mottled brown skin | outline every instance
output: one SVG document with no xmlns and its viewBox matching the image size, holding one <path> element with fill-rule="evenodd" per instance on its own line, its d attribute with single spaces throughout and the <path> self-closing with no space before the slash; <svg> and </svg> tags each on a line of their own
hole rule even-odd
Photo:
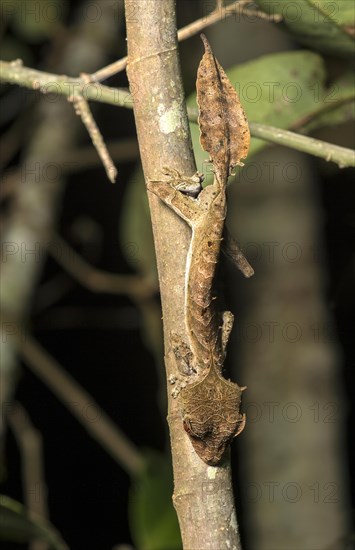
<svg viewBox="0 0 355 550">
<path fill-rule="evenodd" d="M 189 251 L 190 259 L 189 275 L 187 279 L 186 298 L 186 322 L 189 338 L 194 356 L 198 359 L 200 368 L 210 368 L 212 352 L 216 364 L 221 368 L 223 361 L 223 353 L 221 339 L 222 316 L 215 306 L 214 280 L 221 247 L 222 235 L 226 213 L 226 199 L 225 194 L 217 180 L 213 184 L 204 189 L 197 199 L 199 214 L 198 218 L 193 225 L 193 237 Z"/>
<path fill-rule="evenodd" d="M 214 466 L 218 465 L 222 459 L 226 449 L 232 440 L 236 436 L 244 429 L 246 420 L 245 414 L 240 413 L 242 389 L 236 384 L 228 381 L 221 376 L 213 364 L 203 379 L 199 382 L 189 385 L 181 391 L 181 399 L 183 414 L 183 427 L 190 437 L 191 442 L 198 455 L 208 464 Z"/>
<path fill-rule="evenodd" d="M 215 307 L 215 299 L 213 283 L 220 252 L 226 214 L 226 187 L 228 178 L 235 166 L 241 164 L 241 159 L 247 157 L 250 141 L 250 134 L 245 114 L 236 92 L 220 64 L 214 56 L 206 37 L 202 34 L 205 51 L 198 69 L 196 86 L 199 111 L 198 121 L 201 133 L 200 139 L 203 149 L 210 154 L 215 174 L 213 185 L 206 188 L 198 195 L 199 207 L 199 217 L 192 223 L 193 237 L 191 245 L 191 258 L 198 258 L 198 261 L 191 262 L 186 295 L 187 326 L 193 351 L 203 364 L 210 364 L 211 346 L 216 367 L 220 373 L 226 351 L 221 344 L 221 333 L 222 317 Z"/>
<path fill-rule="evenodd" d="M 222 460 L 225 450 L 233 438 L 241 432 L 245 425 L 245 416 L 240 413 L 241 395 L 244 388 L 224 379 L 221 374 L 225 353 L 225 349 L 231 328 L 233 315 L 225 311 L 224 316 L 216 310 L 213 289 L 213 283 L 219 255 L 225 216 L 226 202 L 224 190 L 215 177 L 214 184 L 204 189 L 196 200 L 177 190 L 175 186 L 169 182 L 148 182 L 148 189 L 156 194 L 170 207 L 192 226 L 193 236 L 190 244 L 185 297 L 186 327 L 189 340 L 189 346 L 174 334 L 173 341 L 174 351 L 182 372 L 198 373 L 198 382 L 188 384 L 180 393 L 180 400 L 184 427 L 197 454 L 207 464 L 215 466 Z"/>
<path fill-rule="evenodd" d="M 231 440 L 242 431 L 245 425 L 245 416 L 240 413 L 241 395 L 244 388 L 224 379 L 221 373 L 233 317 L 230 312 L 219 313 L 215 307 L 214 280 L 220 252 L 226 214 L 226 186 L 228 177 L 233 169 L 247 153 L 250 139 L 248 126 L 238 96 L 218 62 L 214 57 L 207 41 L 204 36 L 205 52 L 198 71 L 197 88 L 197 97 L 200 111 L 199 122 L 201 133 L 201 145 L 210 154 L 215 174 L 214 182 L 193 197 L 191 187 L 197 176 L 187 178 L 179 175 L 176 170 L 165 168 L 164 173 L 169 177 L 168 181 L 148 181 L 148 189 L 156 194 L 171 208 L 191 226 L 192 234 L 187 260 L 185 298 L 186 327 L 188 338 L 188 345 L 174 334 L 173 347 L 178 362 L 183 365 L 181 370 L 190 374 L 197 373 L 197 381 L 189 384 L 179 392 L 184 427 L 197 454 L 208 464 L 215 466 L 219 464 Z"/>
</svg>

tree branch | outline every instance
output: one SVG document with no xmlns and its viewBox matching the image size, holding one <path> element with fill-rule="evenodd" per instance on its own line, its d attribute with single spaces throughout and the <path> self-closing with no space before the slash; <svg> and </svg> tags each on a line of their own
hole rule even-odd
<svg viewBox="0 0 355 550">
<path fill-rule="evenodd" d="M 249 122 L 250 131 L 252 136 L 272 143 L 289 147 L 338 164 L 339 168 L 351 167 L 355 167 L 355 151 L 320 140 L 279 128 L 260 123 L 253 122 Z M 193 122 L 197 121 L 198 114 L 196 107 L 188 108 L 189 120 Z"/>
<path fill-rule="evenodd" d="M 123 107 L 132 108 L 132 97 L 128 90 L 117 88 L 108 87 L 98 83 L 90 82 L 84 77 L 73 78 L 66 75 L 58 75 L 25 67 L 20 59 L 10 62 L 0 61 L 0 81 L 20 85 L 32 90 L 37 90 L 44 94 L 54 94 L 69 97 L 79 94 L 87 100 L 91 100 Z"/>
<path fill-rule="evenodd" d="M 127 34 L 129 59 L 127 72 L 131 87 L 137 91 L 134 95 L 134 112 L 145 179 L 159 180 L 163 166 L 168 166 L 188 175 L 196 171 L 191 143 L 178 57 L 174 1 L 156 2 L 142 0 L 139 4 L 139 17 L 127 21 Z M 174 473 L 174 494 L 173 499 L 178 515 L 184 548 L 240 548 L 231 482 L 230 464 L 228 459 L 223 467 L 215 468 L 207 466 L 196 454 L 183 428 L 178 400 L 172 398 L 169 391 L 169 409 L 168 418 L 170 431 Z M 164 322 L 165 364 L 168 379 L 175 371 L 176 366 L 169 342 L 171 331 L 184 336 L 187 342 L 184 305 L 186 257 L 191 237 L 187 224 L 162 204 L 155 195 L 149 194 L 149 199 L 158 267 Z M 215 489 L 207 497 L 204 488 L 208 486 Z"/>
<path fill-rule="evenodd" d="M 250 129 L 253 136 L 273 143 L 289 147 L 338 164 L 339 168 L 351 167 L 355 167 L 355 151 L 320 140 L 299 134 L 290 131 L 259 123 L 250 123 Z"/>
<path fill-rule="evenodd" d="M 30 89 L 38 90 L 45 94 L 52 93 L 69 97 L 79 90 L 82 96 L 87 99 L 132 109 L 134 99 L 127 90 L 116 88 L 111 88 L 95 82 L 88 83 L 82 78 L 73 78 L 63 75 L 58 75 L 47 73 L 24 67 L 20 61 L 11 62 L 0 61 L 0 81 L 21 85 Z M 250 122 L 251 136 L 302 151 L 335 163 L 341 168 L 355 167 L 355 154 L 353 150 L 335 145 L 303 135 L 263 124 Z M 193 107 L 188 109 L 189 120 L 193 122 L 197 121 L 197 109 Z"/>
<path fill-rule="evenodd" d="M 21 456 L 21 466 L 24 501 L 29 517 L 35 521 L 37 517 L 47 521 L 49 520 L 49 514 L 47 498 L 47 485 L 45 479 L 45 475 L 43 445 L 43 439 L 39 430 L 35 428 L 28 413 L 20 403 L 15 401 L 11 406 L 8 417 L 8 421 L 18 445 Z M 49 550 L 48 542 L 37 538 L 32 540 L 29 546 L 29 550 Z"/>
<path fill-rule="evenodd" d="M 151 286 L 144 278 L 138 275 L 125 275 L 110 273 L 94 268 L 56 233 L 53 233 L 51 239 L 48 244 L 48 251 L 51 255 L 63 268 L 68 273 L 83 286 L 93 292 L 102 293 L 100 292 L 129 295 L 133 300 L 141 300 L 152 299 L 156 289 Z"/>
</svg>

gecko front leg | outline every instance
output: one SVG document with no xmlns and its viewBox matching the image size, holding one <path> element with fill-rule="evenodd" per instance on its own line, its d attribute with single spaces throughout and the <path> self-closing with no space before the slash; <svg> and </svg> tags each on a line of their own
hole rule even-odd
<svg viewBox="0 0 355 550">
<path fill-rule="evenodd" d="M 178 171 L 165 167 L 163 174 L 169 176 L 169 180 L 156 180 L 148 179 L 147 184 L 147 189 L 156 195 L 168 206 L 173 210 L 192 227 L 195 219 L 199 217 L 199 211 L 195 199 L 191 197 L 197 193 L 197 189 L 201 190 L 201 182 L 196 184 L 198 176 L 187 177 L 180 175 Z M 194 189 L 193 194 L 190 190 Z M 186 189 L 190 189 L 189 193 Z"/>
<path fill-rule="evenodd" d="M 177 169 L 163 167 L 162 174 L 170 178 L 164 181 L 158 180 L 148 180 L 147 186 L 148 190 L 154 193 L 175 210 L 192 228 L 193 222 L 189 209 L 192 208 L 191 202 L 186 202 L 186 208 L 182 208 L 179 199 L 174 198 L 164 189 L 164 185 L 170 185 L 173 190 L 179 191 L 188 198 L 197 199 L 203 190 L 202 185 L 204 177 L 198 170 L 193 176 L 182 176 Z M 246 278 L 250 277 L 255 273 L 238 244 L 229 232 L 225 225 L 223 232 L 223 239 L 221 248 L 226 257 L 241 271 Z M 193 218 L 199 218 L 195 210 Z M 174 207 L 173 202 L 177 200 L 178 204 Z M 207 188 L 204 189 L 206 195 L 208 193 Z"/>
</svg>

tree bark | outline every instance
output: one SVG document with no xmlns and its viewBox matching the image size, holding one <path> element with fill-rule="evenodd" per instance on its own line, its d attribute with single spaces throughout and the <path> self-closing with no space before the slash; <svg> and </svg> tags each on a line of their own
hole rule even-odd
<svg viewBox="0 0 355 550">
<path fill-rule="evenodd" d="M 136 6 L 135 17 L 130 18 L 126 9 L 127 25 L 128 55 L 127 72 L 134 104 L 134 111 L 141 156 L 145 178 L 159 180 L 163 166 L 172 167 L 187 175 L 191 175 L 196 171 L 192 149 L 180 72 L 177 43 L 174 1 L 152 2 L 148 0 L 139 2 Z M 179 406 L 168 391 L 169 409 L 168 418 L 170 430 L 175 485 L 173 499 L 178 516 L 184 548 L 209 550 L 233 548 L 239 550 L 240 544 L 231 481 L 230 461 L 217 468 L 208 466 L 196 455 L 183 428 Z M 186 255 L 190 241 L 190 231 L 185 223 L 154 196 L 149 195 L 149 199 L 155 244 L 162 303 L 164 327 L 166 378 L 173 372 L 174 358 L 169 346 L 169 336 L 172 331 L 185 336 L 184 287 Z"/>
</svg>

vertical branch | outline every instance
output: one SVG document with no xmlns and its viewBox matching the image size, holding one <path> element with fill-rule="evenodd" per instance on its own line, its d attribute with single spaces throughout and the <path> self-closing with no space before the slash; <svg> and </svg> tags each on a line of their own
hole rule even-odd
<svg viewBox="0 0 355 550">
<path fill-rule="evenodd" d="M 21 455 L 22 477 L 24 501 L 29 515 L 35 520 L 38 517 L 48 521 L 47 485 L 45 481 L 42 438 L 41 433 L 34 427 L 26 410 L 18 402 L 14 402 L 9 415 L 9 422 L 18 445 Z M 29 546 L 31 550 L 49 550 L 48 542 L 37 538 L 31 541 Z"/>
<path fill-rule="evenodd" d="M 174 1 L 156 2 L 145 0 L 137 4 L 134 19 L 127 18 L 128 62 L 127 71 L 134 103 L 134 111 L 141 156 L 145 177 L 156 180 L 160 178 L 163 165 L 174 168 L 187 175 L 195 173 L 194 159 L 192 150 L 178 58 Z M 208 466 L 196 455 L 182 425 L 181 415 L 177 402 L 169 396 L 169 410 L 168 417 L 171 439 L 175 486 L 173 500 L 178 515 L 184 548 L 240 548 L 231 482 L 231 469 L 228 461 L 220 468 Z M 169 345 L 169 338 L 171 331 L 181 334 L 185 334 L 184 285 L 186 256 L 191 236 L 187 225 L 161 203 L 157 197 L 149 195 L 150 206 L 158 267 L 163 312 L 165 343 L 165 359 L 167 379 L 173 370 L 173 358 Z"/>
</svg>

